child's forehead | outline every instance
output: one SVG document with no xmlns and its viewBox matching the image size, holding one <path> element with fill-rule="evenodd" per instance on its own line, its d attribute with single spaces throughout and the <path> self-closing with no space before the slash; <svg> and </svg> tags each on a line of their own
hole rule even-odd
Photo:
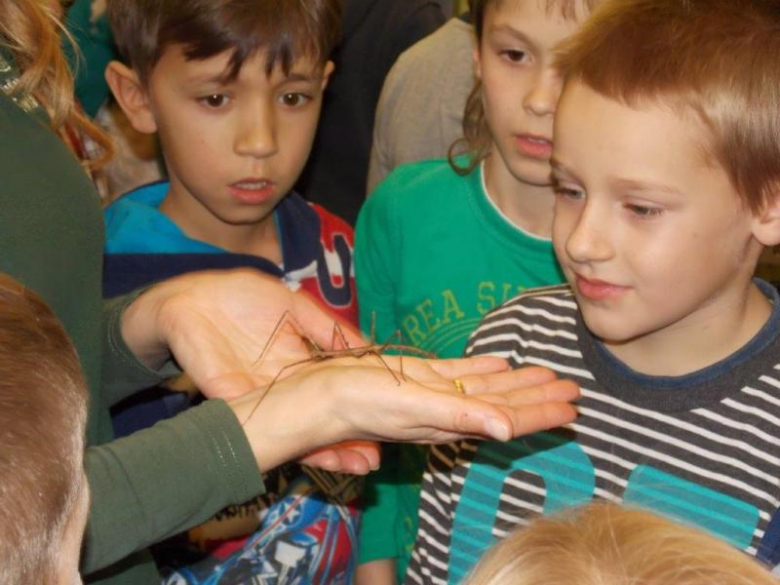
<svg viewBox="0 0 780 585">
<path fill-rule="evenodd" d="M 327 63 L 310 53 L 303 52 L 294 55 L 288 60 L 273 56 L 267 48 L 261 47 L 241 60 L 236 50 L 228 50 L 203 58 L 191 58 L 187 56 L 187 45 L 175 44 L 167 47 L 158 64 L 168 58 L 185 66 L 189 77 L 206 79 L 225 82 L 233 81 L 250 72 L 263 71 L 268 78 L 281 79 L 292 77 L 320 77 Z"/>
<path fill-rule="evenodd" d="M 565 20 L 580 23 L 586 18 L 590 11 L 587 0 L 493 0 L 486 3 L 485 14 L 491 13 L 496 14 L 521 16 L 535 13 L 546 20 Z"/>
<path fill-rule="evenodd" d="M 683 94 L 665 93 L 649 93 L 626 96 L 615 90 L 615 95 L 599 90 L 577 77 L 571 77 L 565 81 L 555 115 L 555 125 L 559 126 L 567 120 L 576 120 L 583 110 L 604 109 L 620 112 L 640 114 L 660 119 L 673 117 L 679 124 L 687 127 L 689 135 L 697 140 L 710 139 L 710 131 L 700 114 L 700 108 L 698 102 Z M 611 126 L 616 121 L 604 118 L 600 123 Z"/>
<path fill-rule="evenodd" d="M 566 169 L 570 157 L 588 168 L 575 170 L 585 172 L 600 169 L 611 174 L 627 161 L 634 171 L 649 172 L 662 169 L 678 169 L 684 166 L 690 169 L 724 169 L 722 164 L 713 153 L 713 134 L 690 104 L 672 98 L 648 96 L 628 103 L 617 97 L 606 95 L 593 89 L 581 81 L 572 78 L 566 82 L 557 110 L 554 125 L 554 139 L 553 168 L 558 171 Z"/>
</svg>

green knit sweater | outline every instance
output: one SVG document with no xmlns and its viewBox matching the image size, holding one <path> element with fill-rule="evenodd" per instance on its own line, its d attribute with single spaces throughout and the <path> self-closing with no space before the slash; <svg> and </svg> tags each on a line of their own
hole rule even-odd
<svg viewBox="0 0 780 585">
<path fill-rule="evenodd" d="M 103 221 L 99 199 L 84 171 L 58 137 L 48 127 L 45 113 L 30 96 L 8 93 L 17 77 L 10 55 L 0 49 L 0 172 L 0 197 L 2 204 L 0 239 L 0 269 L 32 288 L 51 305 L 76 346 L 90 391 L 86 465 L 92 500 L 82 569 L 88 582 L 141 585 L 160 582 L 150 556 L 143 551 L 149 544 L 204 521 L 226 505 L 242 502 L 264 491 L 262 478 L 241 427 L 232 412 L 223 401 L 211 401 L 169 421 L 125 439 L 113 442 L 108 407 L 131 392 L 161 380 L 162 372 L 151 372 L 135 359 L 122 340 L 120 329 L 121 312 L 132 298 L 125 298 L 104 307 L 101 291 L 102 279 Z"/>
</svg>

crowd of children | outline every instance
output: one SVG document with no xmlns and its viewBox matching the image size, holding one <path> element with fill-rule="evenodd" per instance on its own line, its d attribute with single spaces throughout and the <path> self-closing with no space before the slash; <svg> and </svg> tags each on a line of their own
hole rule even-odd
<svg viewBox="0 0 780 585">
<path fill-rule="evenodd" d="M 21 140 L 0 142 L 7 216 L 0 276 L 0 580 L 4 583 L 222 585 L 347 584 L 368 585 L 771 584 L 780 553 L 780 297 L 774 285 L 754 277 L 762 251 L 780 244 L 780 0 L 469 0 L 469 13 L 449 24 L 473 33 L 472 62 L 458 58 L 458 79 L 474 81 L 462 113 L 462 134 L 441 157 L 396 167 L 362 205 L 357 228 L 294 191 L 312 151 L 341 33 L 343 0 L 113 0 L 76 3 L 79 13 L 106 16 L 119 57 L 104 68 L 113 99 L 135 131 L 158 139 L 166 179 L 131 190 L 99 212 L 97 197 L 60 136 L 86 135 L 105 145 L 104 135 L 73 103 L 73 84 L 55 32 L 67 9 L 56 0 L 0 0 L 0 123 Z M 432 117 L 431 129 L 465 97 L 459 84 L 446 107 L 395 88 L 402 74 L 390 75 L 380 107 Z M 358 327 L 378 345 L 390 339 L 397 353 L 429 352 L 439 360 L 348 355 Z M 426 68 L 410 80 L 433 75 L 422 44 L 410 50 L 398 65 Z M 438 11 L 434 1 L 408 5 Z"/>
</svg>

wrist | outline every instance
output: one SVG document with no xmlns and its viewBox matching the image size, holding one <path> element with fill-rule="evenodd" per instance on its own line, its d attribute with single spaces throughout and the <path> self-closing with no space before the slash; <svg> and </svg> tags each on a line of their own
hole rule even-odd
<svg viewBox="0 0 780 585">
<path fill-rule="evenodd" d="M 126 344 L 140 362 L 150 369 L 155 370 L 159 369 L 171 356 L 163 334 L 164 328 L 160 323 L 165 296 L 164 285 L 157 285 L 141 293 L 123 312 L 121 318 L 121 333 Z"/>
<path fill-rule="evenodd" d="M 265 387 L 227 402 L 243 428 L 260 469 L 266 471 L 320 448 L 342 441 L 349 435 L 338 417 L 332 413 L 332 406 L 337 400 L 336 392 L 328 385 L 327 376 L 313 375 L 295 376 L 275 382 L 269 391 Z"/>
</svg>

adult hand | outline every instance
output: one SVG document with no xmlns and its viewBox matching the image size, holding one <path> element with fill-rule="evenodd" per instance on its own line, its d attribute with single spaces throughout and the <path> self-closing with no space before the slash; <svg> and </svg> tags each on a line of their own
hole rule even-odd
<svg viewBox="0 0 780 585">
<path fill-rule="evenodd" d="M 227 271 L 208 271 L 189 274 L 166 281 L 149 289 L 127 308 L 123 316 L 123 337 L 130 348 L 148 367 L 157 368 L 172 354 L 199 390 L 207 397 L 229 398 L 238 396 L 270 381 L 280 369 L 280 365 L 307 359 L 311 352 L 301 335 L 305 334 L 322 347 L 330 347 L 333 335 L 335 319 L 304 294 L 291 292 L 276 279 L 252 270 L 240 269 Z M 279 328 L 263 359 L 257 361 L 284 314 L 299 324 L 302 332 L 289 325 Z M 346 341 L 353 346 L 365 343 L 357 331 L 341 323 Z"/>
<path fill-rule="evenodd" d="M 306 365 L 270 386 L 229 402 L 244 427 L 261 469 L 267 470 L 311 451 L 348 439 L 433 443 L 447 442 L 467 437 L 479 437 L 501 440 L 568 423 L 577 416 L 570 402 L 578 396 L 577 385 L 570 381 L 556 380 L 553 373 L 540 367 L 508 371 L 505 362 L 496 358 L 473 358 L 461 360 L 425 360 L 403 357 L 404 378 L 397 381 L 377 358 L 367 356 L 363 358 L 341 358 Z M 329 469 L 365 473 L 374 465 L 358 451 L 343 449 L 328 452 L 331 457 Z M 400 358 L 384 356 L 385 362 L 397 373 L 400 369 Z M 458 378 L 468 393 L 460 394 L 452 381 Z M 261 398 L 262 408 L 255 408 Z"/>
</svg>

